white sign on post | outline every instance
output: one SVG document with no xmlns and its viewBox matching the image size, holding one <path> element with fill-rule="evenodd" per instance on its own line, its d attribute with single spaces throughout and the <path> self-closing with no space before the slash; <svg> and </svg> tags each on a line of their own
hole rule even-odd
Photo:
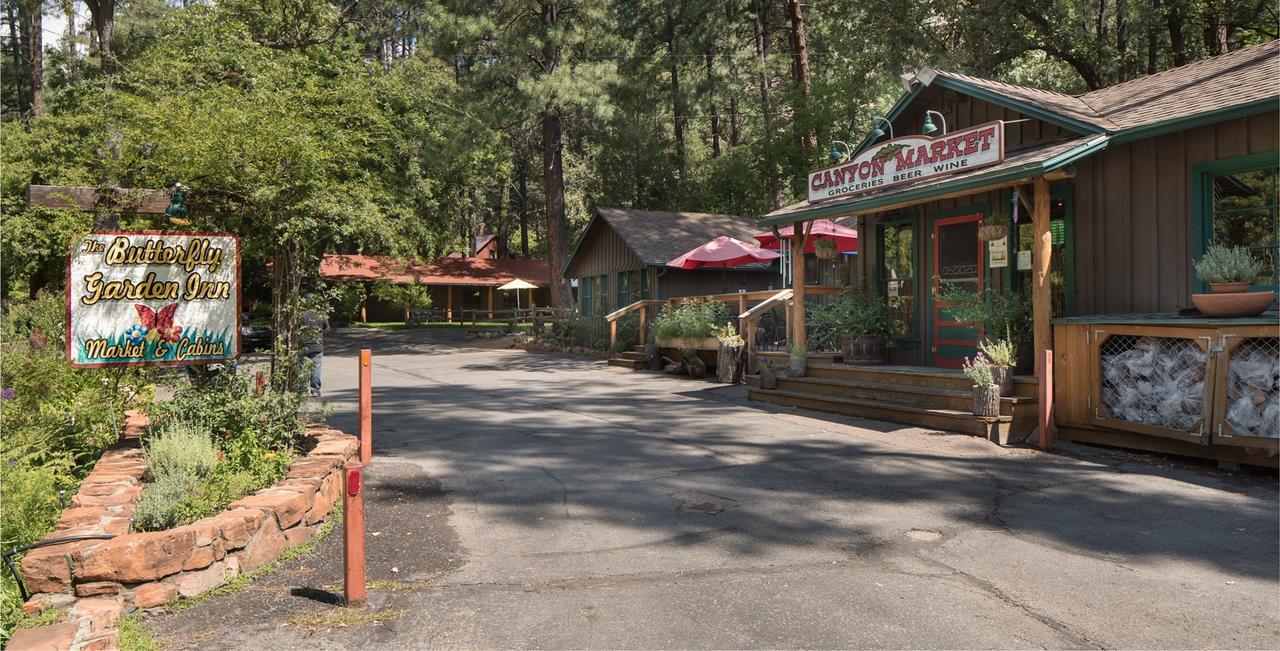
<svg viewBox="0 0 1280 651">
<path fill-rule="evenodd" d="M 924 136 L 907 136 L 869 147 L 848 161 L 810 173 L 808 179 L 808 198 L 810 202 L 865 193 L 905 183 L 972 170 L 1001 162 L 1004 156 L 1004 122 L 995 121 L 932 138 Z"/>
<path fill-rule="evenodd" d="M 122 233 L 92 233 L 79 242 L 68 258 L 68 359 L 74 367 L 95 367 L 113 365 L 181 365 L 226 360 L 238 357 L 240 344 L 240 291 L 238 238 L 234 235 Z"/>
<path fill-rule="evenodd" d="M 989 266 L 992 268 L 1002 268 L 1008 266 L 1008 237 L 988 241 L 988 250 Z"/>
</svg>

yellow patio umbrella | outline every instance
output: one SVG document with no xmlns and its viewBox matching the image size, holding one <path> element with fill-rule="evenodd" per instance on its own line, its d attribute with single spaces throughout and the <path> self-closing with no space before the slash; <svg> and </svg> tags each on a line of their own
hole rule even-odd
<svg viewBox="0 0 1280 651">
<path fill-rule="evenodd" d="M 503 285 L 498 288 L 500 291 L 515 290 L 517 299 L 517 311 L 520 307 L 519 290 L 524 289 L 536 289 L 537 286 L 533 284 L 518 278 Z"/>
</svg>

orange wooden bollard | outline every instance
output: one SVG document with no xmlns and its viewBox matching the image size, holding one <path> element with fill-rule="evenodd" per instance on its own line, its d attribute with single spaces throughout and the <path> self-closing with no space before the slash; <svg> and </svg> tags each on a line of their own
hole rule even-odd
<svg viewBox="0 0 1280 651">
<path fill-rule="evenodd" d="M 359 356 L 359 377 L 360 463 L 365 464 L 371 463 L 372 453 L 372 442 L 371 437 L 372 425 L 371 402 L 371 349 L 361 349 Z"/>
<path fill-rule="evenodd" d="M 1055 427 L 1053 409 L 1054 388 L 1053 383 L 1053 350 L 1042 351 L 1042 358 L 1040 367 L 1041 373 L 1038 384 L 1039 420 L 1039 447 L 1044 450 L 1052 449 Z"/>
<path fill-rule="evenodd" d="M 367 599 L 366 582 L 365 536 L 363 484 L 363 464 L 349 463 L 344 466 L 343 502 L 344 510 L 344 589 L 345 605 L 356 606 L 363 604 Z"/>
</svg>

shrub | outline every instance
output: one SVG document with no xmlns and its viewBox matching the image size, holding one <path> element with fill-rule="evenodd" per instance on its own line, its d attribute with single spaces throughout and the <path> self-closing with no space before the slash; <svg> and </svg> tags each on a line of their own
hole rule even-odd
<svg viewBox="0 0 1280 651">
<path fill-rule="evenodd" d="M 217 514 L 233 502 L 261 488 L 271 485 L 275 480 L 256 477 L 252 472 L 235 469 L 228 463 L 223 463 L 209 480 L 200 484 L 195 491 L 177 504 L 175 510 L 179 523 L 188 523 Z"/>
<path fill-rule="evenodd" d="M 196 478 L 181 472 L 160 476 L 154 481 L 146 485 L 135 507 L 134 516 L 134 528 L 143 531 L 157 531 L 179 526 L 182 522 L 179 511 L 179 506 L 196 492 L 198 484 Z"/>
<path fill-rule="evenodd" d="M 41 539 L 51 530 L 58 520 L 61 508 L 58 484 L 55 472 L 48 467 L 32 466 L 15 460 L 11 463 L 7 460 L 0 464 L 0 483 L 3 487 L 3 499 L 0 503 L 0 548 L 7 549 L 32 543 Z"/>
<path fill-rule="evenodd" d="M 999 366 L 1007 366 L 1011 367 L 1016 365 L 1016 347 L 1013 341 L 1009 339 L 1001 339 L 993 340 L 987 339 L 979 343 L 978 349 L 989 358 L 994 365 Z"/>
<path fill-rule="evenodd" d="M 206 424 L 216 446 L 229 457 L 251 450 L 274 451 L 287 451 L 295 448 L 302 432 L 299 414 L 300 398 L 296 393 L 271 391 L 256 395 L 248 378 L 237 375 L 225 375 L 201 388 L 181 387 L 170 401 L 153 405 L 149 411 L 155 427 L 162 429 L 172 420 Z"/>
<path fill-rule="evenodd" d="M 1210 246 L 1200 260 L 1194 264 L 1197 277 L 1209 284 L 1221 283 L 1254 282 L 1263 267 L 1263 263 L 1252 256 L 1246 247 L 1231 247 L 1215 244 Z"/>
<path fill-rule="evenodd" d="M 727 321 L 724 326 L 715 329 L 714 335 L 722 345 L 732 348 L 742 348 L 745 344 L 745 340 L 739 333 L 732 322 Z"/>
<path fill-rule="evenodd" d="M 717 324 L 726 322 L 735 316 L 724 303 L 698 298 L 684 298 L 677 306 L 666 305 L 662 307 L 654 321 L 653 328 L 655 335 L 662 338 L 680 338 L 703 339 L 714 336 Z"/>
<path fill-rule="evenodd" d="M 985 388 L 995 386 L 995 382 L 991 362 L 982 353 L 978 353 L 972 361 L 966 357 L 963 363 L 963 373 L 977 386 Z"/>
<path fill-rule="evenodd" d="M 218 462 L 218 452 L 211 439 L 208 427 L 194 422 L 171 418 L 159 429 L 157 434 L 148 437 L 145 442 L 149 473 L 157 478 L 169 475 L 184 474 L 198 479 L 210 476 Z"/>
<path fill-rule="evenodd" d="M 367 293 L 363 282 L 341 282 L 326 291 L 329 300 L 331 321 L 339 325 L 347 325 L 358 319 L 360 308 L 365 302 Z"/>
<path fill-rule="evenodd" d="M 872 293 L 862 292 L 845 294 L 837 301 L 827 306 L 812 306 L 807 313 L 807 322 L 810 332 L 809 338 L 817 348 L 836 348 L 843 337 L 858 338 L 864 336 L 875 336 L 888 337 L 895 333 L 896 322 L 889 315 L 884 299 Z"/>
</svg>

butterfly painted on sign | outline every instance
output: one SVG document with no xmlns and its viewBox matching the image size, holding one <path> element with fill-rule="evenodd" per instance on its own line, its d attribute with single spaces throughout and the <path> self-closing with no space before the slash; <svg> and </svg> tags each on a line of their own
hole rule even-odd
<svg viewBox="0 0 1280 651">
<path fill-rule="evenodd" d="M 184 329 L 173 322 L 176 311 L 179 303 L 173 303 L 157 311 L 143 304 L 135 304 L 142 326 L 148 330 L 156 333 L 163 341 L 178 342 Z"/>
</svg>

